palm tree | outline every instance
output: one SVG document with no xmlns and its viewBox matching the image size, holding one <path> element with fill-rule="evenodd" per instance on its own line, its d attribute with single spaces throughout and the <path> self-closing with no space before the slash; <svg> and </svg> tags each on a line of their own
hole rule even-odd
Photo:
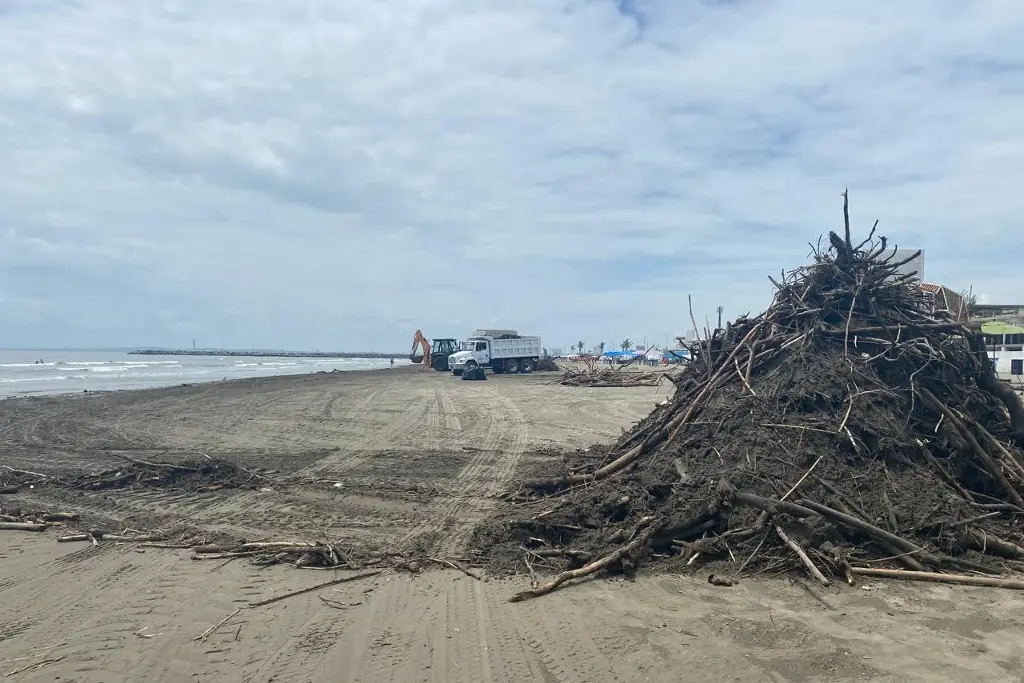
<svg viewBox="0 0 1024 683">
<path fill-rule="evenodd" d="M 603 355 L 605 348 L 606 344 L 603 340 L 599 345 L 600 354 Z"/>
<path fill-rule="evenodd" d="M 581 341 L 578 341 L 576 346 L 578 350 L 579 354 L 582 354 L 584 349 L 585 344 L 584 341 L 580 340 Z"/>
<path fill-rule="evenodd" d="M 723 305 L 719 305 L 716 309 L 717 313 L 717 329 L 722 329 L 722 316 L 724 309 Z"/>
<path fill-rule="evenodd" d="M 621 342 L 620 346 L 622 351 L 626 351 L 630 349 L 632 345 L 632 342 L 628 337 Z"/>
</svg>

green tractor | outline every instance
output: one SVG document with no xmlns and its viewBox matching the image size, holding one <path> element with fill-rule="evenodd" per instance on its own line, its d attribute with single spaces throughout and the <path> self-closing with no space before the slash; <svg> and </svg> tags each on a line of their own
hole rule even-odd
<svg viewBox="0 0 1024 683">
<path fill-rule="evenodd" d="M 431 365 L 435 371 L 449 371 L 448 357 L 452 354 L 459 350 L 459 344 L 457 339 L 451 338 L 437 338 L 431 341 Z"/>
</svg>

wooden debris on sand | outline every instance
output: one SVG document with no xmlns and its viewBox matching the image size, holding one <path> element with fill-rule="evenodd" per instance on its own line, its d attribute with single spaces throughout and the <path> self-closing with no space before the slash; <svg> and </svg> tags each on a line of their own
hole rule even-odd
<svg viewBox="0 0 1024 683">
<path fill-rule="evenodd" d="M 743 316 L 690 346 L 692 361 L 674 378 L 675 394 L 598 458 L 571 457 L 560 477 L 522 481 L 518 507 L 527 517 L 496 521 L 476 535 L 478 546 L 491 565 L 510 568 L 537 568 L 541 551 L 556 580 L 513 599 L 543 594 L 571 579 L 600 572 L 630 572 L 640 564 L 657 562 L 674 572 L 715 569 L 716 576 L 789 571 L 808 574 L 821 584 L 863 576 L 954 581 L 965 572 L 997 576 L 1024 569 L 1024 407 L 1016 394 L 996 378 L 978 326 L 938 311 L 905 268 L 913 259 L 898 259 L 883 236 L 853 242 L 844 195 L 844 234 L 829 233 L 826 247 L 812 245 L 813 263 L 771 279 L 776 291 L 771 306 L 757 317 Z M 1015 587 L 1019 584 L 1002 577 L 972 584 Z M 542 500 L 544 512 L 533 514 Z"/>
</svg>

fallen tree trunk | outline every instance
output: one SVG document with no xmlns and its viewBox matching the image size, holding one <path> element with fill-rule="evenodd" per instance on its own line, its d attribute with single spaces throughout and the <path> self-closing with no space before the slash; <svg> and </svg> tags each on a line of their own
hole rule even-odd
<svg viewBox="0 0 1024 683">
<path fill-rule="evenodd" d="M 510 598 L 508 602 L 518 602 L 550 593 L 566 582 L 592 575 L 616 562 L 645 545 L 654 533 L 658 527 L 651 526 L 654 521 L 655 517 L 646 517 L 640 521 L 635 538 L 612 553 L 580 568 L 563 572 L 554 577 L 551 581 L 537 587 L 515 594 Z"/>
<path fill-rule="evenodd" d="M 929 572 L 919 572 L 904 570 L 867 568 L 854 566 L 848 569 L 854 575 L 884 578 L 891 578 L 918 581 L 950 583 L 954 584 L 1000 588 L 1016 590 L 1024 590 L 1024 580 L 1005 579 L 992 577 L 964 575 Z"/>
<path fill-rule="evenodd" d="M 22 522 L 0 522 L 0 530 L 16 530 L 38 532 L 44 531 L 49 528 L 47 524 L 30 523 Z"/>
</svg>

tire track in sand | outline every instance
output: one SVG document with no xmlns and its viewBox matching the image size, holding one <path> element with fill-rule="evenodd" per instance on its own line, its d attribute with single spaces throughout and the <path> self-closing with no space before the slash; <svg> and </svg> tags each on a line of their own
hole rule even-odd
<svg viewBox="0 0 1024 683">
<path fill-rule="evenodd" d="M 360 466 L 406 431 L 420 428 L 426 412 L 428 395 L 421 387 L 411 397 L 408 385 L 392 379 L 387 385 L 369 392 L 349 407 L 340 419 L 349 422 L 360 422 L 364 424 L 360 437 L 349 440 L 343 447 L 311 465 L 297 471 L 288 477 L 294 482 L 338 478 Z M 200 510 L 191 509 L 193 521 L 206 525 L 243 530 L 253 527 L 255 519 L 258 527 L 288 525 L 295 524 L 295 515 L 281 508 L 281 497 L 272 492 L 247 492 L 226 496 Z M 379 427 L 372 424 L 372 418 L 379 408 L 398 404 L 402 407 L 392 418 Z M 328 401 L 330 412 L 337 412 L 337 404 Z M 272 520 L 282 520 L 280 525 Z"/>
<path fill-rule="evenodd" d="M 476 402 L 486 406 L 487 427 L 480 449 L 462 469 L 454 482 L 452 491 L 432 504 L 425 514 L 424 519 L 400 539 L 399 545 L 407 545 L 424 535 L 445 532 L 438 549 L 441 554 L 453 553 L 461 549 L 484 514 L 494 504 L 493 497 L 502 492 L 513 477 L 526 445 L 527 424 L 521 412 L 512 401 L 493 390 L 486 389 L 486 400 Z"/>
<path fill-rule="evenodd" d="M 439 398 L 444 418 L 446 428 L 453 431 L 462 431 L 462 426 L 453 402 L 444 383 L 440 383 L 437 389 L 437 394 Z"/>
<path fill-rule="evenodd" d="M 402 683 L 421 681 L 433 683 L 517 683 L 521 681 L 559 681 L 544 674 L 545 670 L 519 633 L 519 620 L 509 617 L 510 608 L 500 591 L 456 573 L 443 571 L 426 574 L 411 580 L 398 577 L 380 577 L 372 591 L 353 585 L 334 597 L 343 601 L 362 600 L 363 604 L 323 618 L 345 622 L 334 640 L 320 641 L 321 616 L 310 611 L 318 609 L 315 596 L 309 596 L 310 609 L 294 609 L 291 615 L 282 614 L 283 623 L 275 624 L 276 640 L 266 648 L 273 654 L 255 670 L 245 672 L 244 680 L 251 682 L 273 680 L 277 683 Z M 324 646 L 310 650 L 302 644 L 316 641 Z"/>
<path fill-rule="evenodd" d="M 347 413 L 346 420 L 350 422 L 359 420 L 365 423 L 363 438 L 350 441 L 343 448 L 312 465 L 299 471 L 296 476 L 311 476 L 320 477 L 340 475 L 355 469 L 374 456 L 376 450 L 390 445 L 397 437 L 424 420 L 431 392 L 422 387 L 415 387 L 411 392 L 409 384 L 393 379 L 374 400 L 366 399 Z M 385 405 L 398 406 L 395 416 L 380 426 L 373 426 L 370 414 Z"/>
</svg>

